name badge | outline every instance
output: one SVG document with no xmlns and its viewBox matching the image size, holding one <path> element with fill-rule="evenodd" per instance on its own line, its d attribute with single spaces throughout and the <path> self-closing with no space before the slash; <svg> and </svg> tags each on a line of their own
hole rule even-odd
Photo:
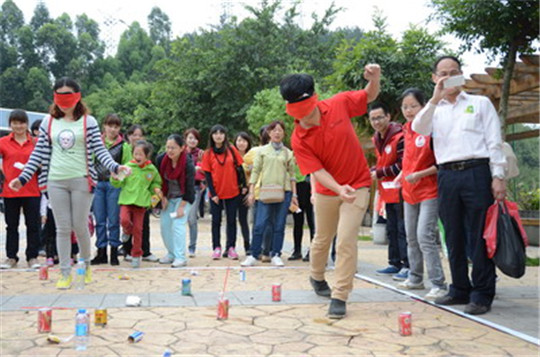
<svg viewBox="0 0 540 357">
<path fill-rule="evenodd" d="M 421 135 L 415 139 L 415 143 L 416 147 L 420 148 L 424 146 L 426 144 L 426 140 L 425 136 Z"/>
</svg>

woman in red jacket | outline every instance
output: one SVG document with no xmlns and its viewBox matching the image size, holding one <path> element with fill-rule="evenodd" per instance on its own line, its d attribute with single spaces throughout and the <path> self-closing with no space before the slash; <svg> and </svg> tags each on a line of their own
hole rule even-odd
<svg viewBox="0 0 540 357">
<path fill-rule="evenodd" d="M 35 146 L 34 140 L 28 131 L 29 125 L 28 116 L 24 110 L 13 110 L 9 117 L 9 125 L 12 130 L 10 134 L 0 139 L 0 156 L 2 160 L 2 171 L 5 177 L 2 192 L 0 196 L 4 198 L 6 230 L 6 252 L 7 258 L 0 268 L 4 269 L 13 268 L 18 263 L 19 237 L 19 224 L 21 208 L 25 217 L 27 243 L 26 258 L 29 268 L 35 268 L 40 267 L 37 260 L 39 245 L 40 207 L 40 191 L 38 187 L 37 175 L 32 176 L 31 180 L 22 188 L 18 191 L 12 190 L 8 185 L 11 181 L 19 176 Z"/>
<path fill-rule="evenodd" d="M 237 231 L 236 223 L 236 219 L 241 192 L 239 188 L 236 167 L 243 164 L 243 160 L 235 147 L 229 144 L 227 137 L 227 129 L 223 126 L 218 124 L 213 126 L 210 131 L 208 147 L 204 154 L 202 164 L 202 168 L 205 173 L 207 183 L 210 194 L 210 209 L 212 217 L 212 232 L 213 250 L 212 259 L 216 260 L 221 258 L 222 250 L 220 239 L 220 231 L 222 210 L 226 209 L 227 225 L 226 229 L 227 235 L 227 243 L 225 252 L 223 252 L 223 256 L 235 260 L 239 259 L 235 248 Z"/>
<path fill-rule="evenodd" d="M 433 300 L 440 296 L 447 295 L 445 278 L 440 259 L 437 234 L 438 202 L 436 167 L 431 138 L 414 132 L 411 127 L 412 121 L 425 104 L 425 97 L 421 91 L 411 87 L 402 94 L 401 110 L 407 122 L 404 126 L 405 147 L 404 151 L 402 171 L 395 181 L 400 181 L 402 186 L 402 194 L 405 202 L 404 207 L 405 224 L 408 246 L 407 250 L 410 269 L 408 279 L 398 284 L 398 287 L 406 289 L 424 289 L 423 278 L 423 269 L 425 260 L 428 277 L 432 285 L 430 292 L 424 298 Z"/>
</svg>

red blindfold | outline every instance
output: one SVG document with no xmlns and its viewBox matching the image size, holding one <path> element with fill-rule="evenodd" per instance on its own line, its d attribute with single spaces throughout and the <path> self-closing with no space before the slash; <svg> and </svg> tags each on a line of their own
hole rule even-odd
<svg viewBox="0 0 540 357">
<path fill-rule="evenodd" d="M 293 103 L 286 103 L 286 110 L 287 114 L 288 114 L 296 119 L 301 119 L 305 117 L 311 113 L 315 108 L 318 102 L 318 97 L 316 93 L 314 95 L 302 101 Z"/>
<path fill-rule="evenodd" d="M 63 108 L 70 108 L 75 107 L 75 106 L 81 99 L 81 94 L 80 92 L 76 93 L 56 93 L 55 91 L 54 96 L 54 102 L 58 107 Z"/>
</svg>

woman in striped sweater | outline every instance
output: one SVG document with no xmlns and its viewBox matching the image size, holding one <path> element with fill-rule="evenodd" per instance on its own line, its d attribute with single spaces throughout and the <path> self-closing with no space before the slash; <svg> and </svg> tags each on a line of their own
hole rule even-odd
<svg viewBox="0 0 540 357">
<path fill-rule="evenodd" d="M 41 190 L 47 189 L 57 228 L 57 247 L 60 263 L 61 275 L 56 286 L 60 289 L 68 289 L 72 283 L 70 258 L 71 244 L 70 235 L 73 230 L 77 236 L 80 249 L 80 256 L 85 262 L 87 266 L 85 279 L 87 283 L 91 282 L 90 261 L 91 252 L 90 239 L 87 222 L 97 178 L 93 162 L 94 155 L 109 170 L 115 174 L 121 172 L 129 176 L 130 169 L 115 162 L 103 143 L 97 121 L 88 114 L 89 110 L 81 100 L 81 90 L 79 84 L 72 79 L 63 77 L 54 84 L 54 103 L 50 106 L 49 115 L 44 118 L 41 125 L 37 144 L 21 174 L 10 182 L 9 187 L 16 191 L 26 184 L 37 170 L 41 169 L 38 179 Z"/>
</svg>

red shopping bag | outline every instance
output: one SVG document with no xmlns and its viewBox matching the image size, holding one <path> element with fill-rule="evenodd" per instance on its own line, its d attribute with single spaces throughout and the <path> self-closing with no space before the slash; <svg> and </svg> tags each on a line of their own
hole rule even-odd
<svg viewBox="0 0 540 357">
<path fill-rule="evenodd" d="M 525 247 L 528 246 L 528 238 L 521 221 L 518 210 L 518 205 L 514 202 L 504 200 L 502 201 L 495 201 L 488 209 L 484 228 L 483 237 L 485 239 L 488 258 L 492 259 L 496 252 L 497 244 L 497 223 L 499 219 L 499 215 L 500 211 L 499 206 L 505 210 L 515 221 L 521 235 Z"/>
</svg>

